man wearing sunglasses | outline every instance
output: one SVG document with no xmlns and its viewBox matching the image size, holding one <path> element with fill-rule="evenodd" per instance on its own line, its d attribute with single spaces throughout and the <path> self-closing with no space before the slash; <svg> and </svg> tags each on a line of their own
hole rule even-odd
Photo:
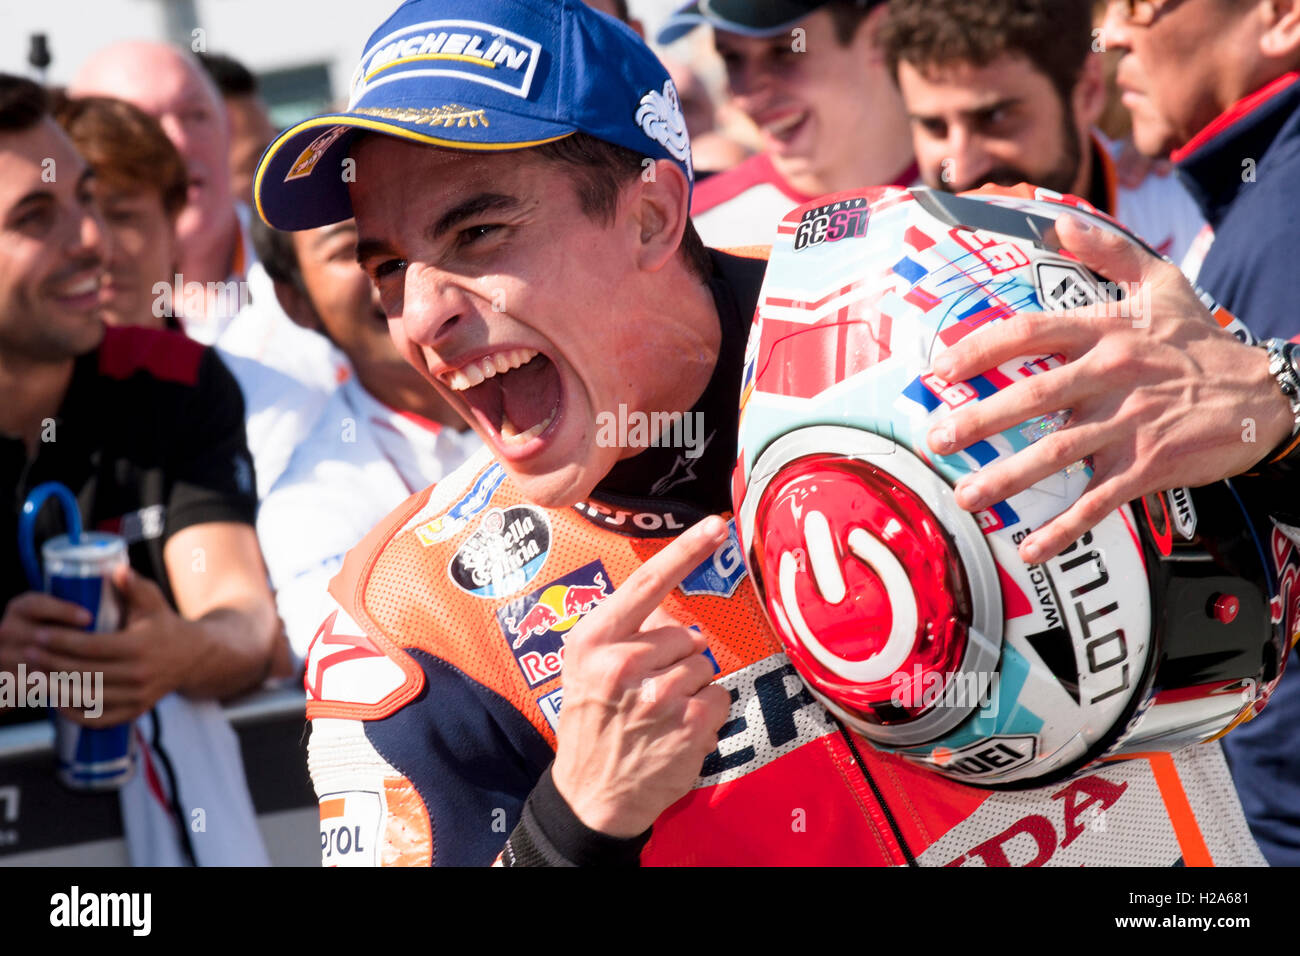
<svg viewBox="0 0 1300 956">
<path fill-rule="evenodd" d="M 1200 272 L 1200 285 L 1242 317 L 1257 335 L 1290 338 L 1300 332 L 1300 319 L 1293 308 L 1295 285 L 1290 279 L 1295 239 L 1293 211 L 1300 160 L 1296 148 L 1300 135 L 1300 4 L 1285 0 L 1127 0 L 1109 3 L 1102 38 L 1107 48 L 1122 52 L 1115 80 L 1132 115 L 1134 143 L 1147 155 L 1170 155 L 1217 236 Z"/>
</svg>

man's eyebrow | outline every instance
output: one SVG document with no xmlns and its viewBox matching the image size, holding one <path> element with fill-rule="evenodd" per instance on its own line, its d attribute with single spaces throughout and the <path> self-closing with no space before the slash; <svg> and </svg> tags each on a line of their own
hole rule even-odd
<svg viewBox="0 0 1300 956">
<path fill-rule="evenodd" d="M 363 265 L 370 258 L 391 255 L 392 249 L 388 242 L 380 239 L 358 237 L 355 253 L 356 260 Z"/>
<path fill-rule="evenodd" d="M 427 230 L 426 235 L 430 240 L 437 240 L 461 222 L 489 211 L 512 211 L 522 207 L 520 200 L 515 197 L 503 194 L 489 193 L 480 193 L 465 200 L 448 210 Z"/>
<path fill-rule="evenodd" d="M 999 109 L 1004 109 L 1018 104 L 1022 101 L 1022 97 L 1016 96 L 1009 96 L 988 103 L 982 104 L 974 108 L 960 111 L 963 115 L 970 116 L 975 116 L 992 112 Z"/>
<path fill-rule="evenodd" d="M 29 203 L 44 202 L 58 202 L 53 189 L 46 187 L 37 187 L 25 194 L 12 204 L 11 209 L 15 210 Z M 80 194 L 88 185 L 95 180 L 94 171 L 89 167 L 85 167 L 78 178 L 75 189 Z"/>
<path fill-rule="evenodd" d="M 1022 102 L 1022 97 L 1012 96 L 980 104 L 971 108 L 956 110 L 960 116 L 969 118 L 978 116 L 1017 105 Z M 913 111 L 908 111 L 909 119 L 919 122 L 942 120 L 945 118 L 942 113 L 930 113 Z"/>
<path fill-rule="evenodd" d="M 13 203 L 11 209 L 16 210 L 27 204 L 43 201 L 50 202 L 54 202 L 55 198 L 52 190 L 45 188 L 36 188 L 25 194 Z"/>
<path fill-rule="evenodd" d="M 492 193 L 480 193 L 465 200 L 448 210 L 432 225 L 426 230 L 425 236 L 432 241 L 436 241 L 461 222 L 489 211 L 514 211 L 523 207 L 523 203 L 517 198 L 509 195 Z M 358 262 L 364 263 L 368 258 L 393 254 L 389 242 L 378 238 L 358 237 L 356 255 Z"/>
<path fill-rule="evenodd" d="M 324 227 L 311 237 L 311 247 L 317 248 L 328 243 L 341 235 L 348 234 L 355 236 L 356 231 L 355 224 L 351 221 L 345 220 L 338 223 Z"/>
</svg>

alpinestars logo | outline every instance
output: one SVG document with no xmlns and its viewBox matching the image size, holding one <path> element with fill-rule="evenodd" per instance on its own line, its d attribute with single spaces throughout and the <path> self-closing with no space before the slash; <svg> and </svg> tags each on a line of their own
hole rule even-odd
<svg viewBox="0 0 1300 956">
<path fill-rule="evenodd" d="M 673 157 L 686 164 L 689 178 L 694 179 L 689 137 L 677 92 L 673 83 L 670 79 L 665 81 L 662 91 L 650 90 L 641 98 L 635 118 L 636 122 L 648 137 L 664 146 Z"/>
</svg>

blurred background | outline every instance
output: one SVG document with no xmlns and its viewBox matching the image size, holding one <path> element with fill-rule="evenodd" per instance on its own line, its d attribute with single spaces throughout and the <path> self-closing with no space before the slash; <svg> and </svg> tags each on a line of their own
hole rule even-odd
<svg viewBox="0 0 1300 956">
<path fill-rule="evenodd" d="M 0 0 L 0 72 L 17 73 L 56 86 L 68 84 L 77 68 L 91 52 L 116 41 L 131 39 L 165 40 L 197 51 L 233 54 L 256 74 L 274 125 L 285 126 L 345 98 L 350 75 L 365 42 L 384 10 L 397 7 L 397 1 L 373 0 L 363 3 L 334 0 L 99 0 L 45 0 L 36 4 L 22 0 Z M 668 50 L 692 63 L 715 95 L 719 94 L 724 75 L 706 31 L 697 31 Z M 629 0 L 630 14 L 641 21 L 650 38 L 680 0 Z"/>
</svg>

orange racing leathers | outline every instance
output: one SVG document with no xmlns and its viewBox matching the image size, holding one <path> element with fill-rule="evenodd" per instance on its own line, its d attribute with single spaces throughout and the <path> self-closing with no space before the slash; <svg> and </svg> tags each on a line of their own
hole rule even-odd
<svg viewBox="0 0 1300 956">
<path fill-rule="evenodd" d="M 412 496 L 354 548 L 330 588 L 331 600 L 307 657 L 309 766 L 320 801 L 322 861 L 328 865 L 489 864 L 500 856 L 534 789 L 543 789 L 556 745 L 565 634 L 673 536 L 704 513 L 668 496 L 590 500 L 570 509 L 544 509 L 527 502 L 485 450 L 437 486 Z M 988 791 L 949 781 L 875 749 L 840 725 L 806 690 L 767 624 L 739 554 L 734 535 L 675 589 L 662 607 L 676 619 L 705 633 L 719 683 L 732 695 L 731 713 L 692 790 L 659 817 L 639 859 L 646 864 L 1238 865 L 1263 863 L 1246 826 L 1217 743 L 1112 762 L 1063 783 L 1017 792 Z M 743 333 L 757 290 L 756 276 L 718 255 L 714 292 L 724 327 L 723 365 L 736 363 L 723 391 L 738 381 Z M 710 469 L 703 463 L 681 462 L 653 487 L 681 492 Z M 724 458 L 734 453 L 734 421 L 707 441 Z"/>
</svg>

